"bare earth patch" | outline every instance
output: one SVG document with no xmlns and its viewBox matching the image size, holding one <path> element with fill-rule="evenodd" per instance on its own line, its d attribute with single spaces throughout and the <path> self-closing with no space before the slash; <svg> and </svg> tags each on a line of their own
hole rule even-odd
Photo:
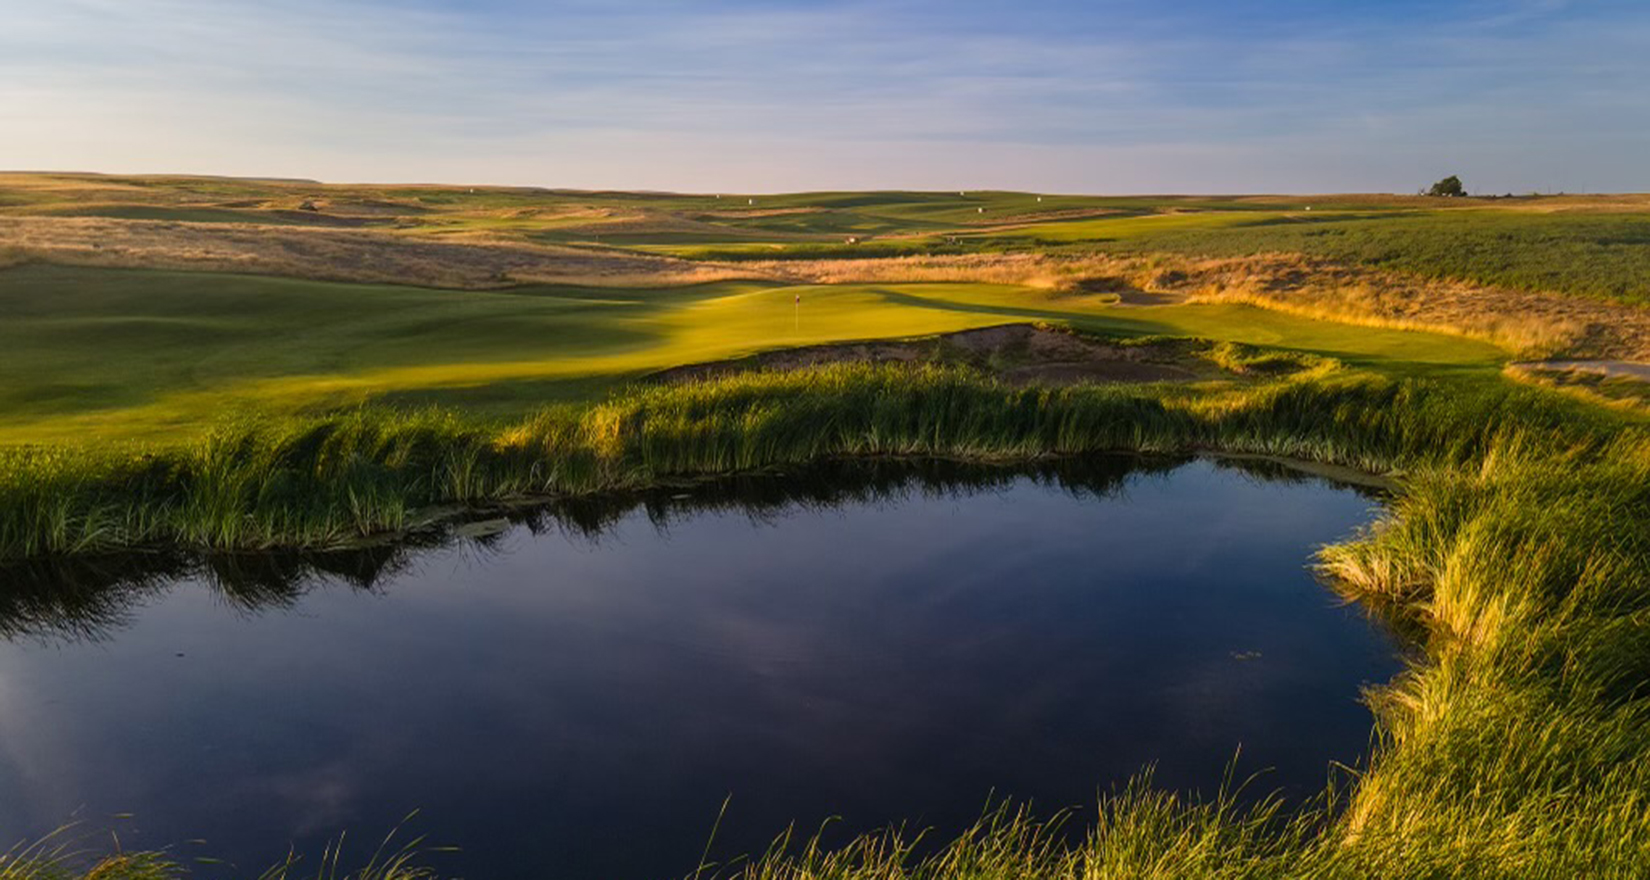
<svg viewBox="0 0 1650 880">
<path fill-rule="evenodd" d="M 1551 361 L 1514 363 L 1510 367 L 1550 371 L 1570 371 L 1595 374 L 1611 378 L 1626 378 L 1650 383 L 1650 364 L 1615 360 L 1556 360 Z"/>
<path fill-rule="evenodd" d="M 1504 374 L 1513 379 L 1570 393 L 1601 404 L 1630 409 L 1650 409 L 1650 364 L 1615 360 L 1552 360 L 1511 363 L 1505 368 Z"/>
</svg>

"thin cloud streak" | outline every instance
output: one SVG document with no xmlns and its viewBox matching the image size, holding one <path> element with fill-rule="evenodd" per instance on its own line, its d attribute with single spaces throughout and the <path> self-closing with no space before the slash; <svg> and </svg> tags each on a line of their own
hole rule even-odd
<svg viewBox="0 0 1650 880">
<path fill-rule="evenodd" d="M 1063 28 L 1058 3 L 1037 4 L 1020 18 L 965 3 L 849 4 L 824 8 L 748 0 L 680 6 L 568 3 L 523 9 L 301 0 L 278 5 L 240 0 L 61 0 L 23 4 L 0 34 L 0 166 L 268 174 L 346 179 L 411 179 L 586 186 L 751 190 L 853 186 L 1011 187 L 1086 191 L 1408 189 L 1444 173 L 1460 172 L 1485 189 L 1650 188 L 1637 156 L 1650 146 L 1650 121 L 1639 86 L 1649 72 L 1650 12 L 1555 3 L 1434 5 L 1434 20 L 1283 17 L 1232 24 L 1213 3 L 1183 3 L 1167 14 L 1133 2 L 1071 6 Z"/>
</svg>

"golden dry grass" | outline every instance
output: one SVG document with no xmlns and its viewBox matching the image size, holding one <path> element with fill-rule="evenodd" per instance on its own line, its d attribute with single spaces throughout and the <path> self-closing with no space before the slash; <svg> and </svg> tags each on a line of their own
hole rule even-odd
<svg viewBox="0 0 1650 880">
<path fill-rule="evenodd" d="M 1547 194 L 1531 196 L 1522 192 L 1512 199 L 1492 198 L 1497 194 L 1473 193 L 1475 197 L 1462 199 L 1442 199 L 1430 196 L 1383 193 L 1348 193 L 1342 194 L 1258 195 L 1230 198 L 1231 204 L 1257 206 L 1282 206 L 1309 205 L 1331 207 L 1342 205 L 1375 206 L 1386 208 L 1416 208 L 1432 210 L 1443 208 L 1491 208 L 1513 211 L 1594 210 L 1617 211 L 1637 211 L 1650 209 L 1650 193 L 1582 194 Z"/>
<path fill-rule="evenodd" d="M 73 266 L 202 270 L 272 275 L 319 280 L 404 284 L 452 288 L 494 288 L 527 283 L 630 287 L 676 286 L 751 276 L 749 270 L 640 253 L 531 245 L 490 240 L 482 235 L 433 240 L 365 230 L 218 223 L 14 216 L 0 219 L 0 259 L 12 263 L 33 260 Z"/>
<path fill-rule="evenodd" d="M 1650 359 L 1650 314 L 1631 306 L 1579 298 L 1428 279 L 1289 254 L 1213 259 L 1169 255 L 1060 257 L 1029 254 L 847 260 L 779 261 L 749 263 L 765 276 L 812 283 L 985 282 L 1074 291 L 1098 281 L 1101 288 L 1131 288 L 1195 302 L 1238 302 L 1316 319 L 1400 329 L 1442 331 L 1490 341 L 1526 357 L 1550 357 L 1561 353 L 1638 360 Z"/>
<path fill-rule="evenodd" d="M 1190 302 L 1239 302 L 1312 318 L 1400 329 L 1443 331 L 1491 341 L 1525 357 L 1538 358 L 1567 353 L 1634 358 L 1650 356 L 1650 315 L 1629 306 L 1569 297 L 1422 278 L 1293 255 L 1268 255 L 1257 257 L 1198 261 L 1187 274 Z"/>
<path fill-rule="evenodd" d="M 1081 277 L 1097 273 L 1112 274 L 1134 264 L 1134 260 L 1106 257 L 1069 259 L 1030 254 L 979 254 L 955 256 L 919 256 L 855 259 L 793 260 L 754 261 L 743 264 L 765 277 L 812 284 L 951 282 L 1013 284 L 1048 289 L 1072 286 Z"/>
</svg>

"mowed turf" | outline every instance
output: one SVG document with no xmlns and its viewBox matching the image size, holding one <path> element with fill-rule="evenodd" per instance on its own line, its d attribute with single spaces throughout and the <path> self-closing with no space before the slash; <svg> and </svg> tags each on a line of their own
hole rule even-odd
<svg viewBox="0 0 1650 880">
<path fill-rule="evenodd" d="M 1505 357 L 1492 346 L 1455 337 L 1318 322 L 1238 305 L 1113 306 L 1100 297 L 1073 297 L 1022 287 L 982 284 L 886 284 L 791 286 L 742 281 L 644 292 L 544 286 L 485 292 L 331 283 L 223 274 L 30 266 L 0 272 L 0 403 L 8 417 L 0 428 L 0 443 L 181 440 L 237 410 L 310 411 L 376 400 L 454 405 L 489 414 L 514 415 L 554 402 L 594 398 L 653 370 L 803 344 L 937 333 L 1018 321 L 1047 321 L 1118 335 L 1192 335 L 1316 352 L 1392 372 L 1463 370 L 1490 373 Z"/>
</svg>

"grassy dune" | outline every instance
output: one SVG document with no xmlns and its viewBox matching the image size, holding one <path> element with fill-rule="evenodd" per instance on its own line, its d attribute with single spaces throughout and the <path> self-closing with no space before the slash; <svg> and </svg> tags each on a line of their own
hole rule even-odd
<svg viewBox="0 0 1650 880">
<path fill-rule="evenodd" d="M 1210 256 L 1295 253 L 1444 279 L 1582 296 L 1640 305 L 1650 302 L 1650 212 L 1542 212 L 1482 207 L 1474 209 L 1414 209 L 1379 212 L 1328 210 L 1209 210 L 1184 213 L 1132 213 L 1089 219 L 1058 219 L 872 243 L 856 248 L 771 243 L 672 245 L 654 250 L 703 259 L 734 259 L 791 254 L 811 258 L 869 253 L 895 254 L 931 252 L 1095 249 L 1127 253 L 1156 252 Z"/>
<path fill-rule="evenodd" d="M 1275 252 L 1296 252 L 1442 278 L 1479 282 L 1527 290 L 1549 291 L 1650 306 L 1650 214 L 1578 213 L 1536 213 L 1483 209 L 1443 213 L 1425 212 L 1387 216 L 1364 214 L 1289 215 L 1213 228 L 1192 225 L 1153 236 L 1145 243 L 1153 249 L 1203 254 L 1234 255 Z"/>
</svg>

